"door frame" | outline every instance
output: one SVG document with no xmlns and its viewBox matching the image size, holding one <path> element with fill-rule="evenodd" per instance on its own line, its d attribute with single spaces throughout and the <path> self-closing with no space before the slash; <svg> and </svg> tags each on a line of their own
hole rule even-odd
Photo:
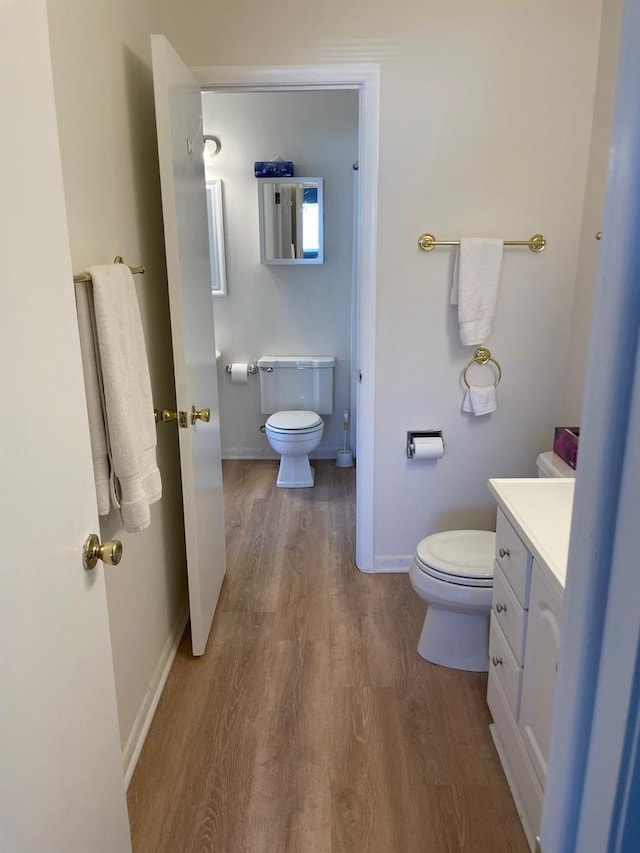
<svg viewBox="0 0 640 853">
<path fill-rule="evenodd" d="M 640 495 L 640 454 L 637 441 L 640 419 L 640 293 L 638 289 L 640 206 L 637 186 L 640 173 L 640 116 L 636 107 L 640 93 L 640 57 L 636 49 L 640 27 L 640 3 L 626 2 L 623 10 L 613 129 L 609 151 L 609 173 L 602 227 L 603 232 L 585 381 L 579 470 L 577 474 L 568 565 L 547 782 L 540 838 L 545 853 L 579 850 L 615 851 L 636 850 L 640 829 L 636 798 L 640 777 L 639 729 L 640 663 L 639 645 L 640 631 L 637 512 Z"/>
<path fill-rule="evenodd" d="M 356 437 L 357 455 L 356 478 L 356 565 L 361 571 L 374 572 L 375 539 L 374 518 L 375 379 L 377 215 L 380 91 L 380 65 L 375 63 L 305 66 L 219 66 L 191 67 L 191 71 L 200 83 L 203 91 L 274 92 L 297 91 L 357 90 L 359 97 L 359 175 L 360 192 L 356 202 L 358 206 L 359 234 L 356 246 L 360 262 L 357 278 L 355 304 L 357 308 L 356 334 L 357 364 L 352 364 L 352 376 L 358 376 L 356 410 Z"/>
</svg>

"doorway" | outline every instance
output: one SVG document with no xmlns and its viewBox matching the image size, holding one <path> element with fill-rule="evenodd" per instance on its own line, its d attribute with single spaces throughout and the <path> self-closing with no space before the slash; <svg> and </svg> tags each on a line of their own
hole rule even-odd
<svg viewBox="0 0 640 853">
<path fill-rule="evenodd" d="M 203 94 L 212 93 L 354 92 L 357 96 L 358 118 L 357 158 L 351 166 L 358 164 L 357 180 L 352 179 L 355 193 L 353 263 L 354 278 L 351 339 L 352 343 L 350 379 L 352 407 L 357 411 L 353 442 L 357 448 L 358 460 L 356 472 L 356 564 L 361 571 L 374 571 L 373 483 L 374 461 L 374 404 L 376 206 L 377 200 L 379 84 L 378 65 L 362 65 L 283 68 L 209 68 L 191 69 L 201 84 Z M 341 411 L 334 408 L 333 421 L 341 420 Z"/>
</svg>

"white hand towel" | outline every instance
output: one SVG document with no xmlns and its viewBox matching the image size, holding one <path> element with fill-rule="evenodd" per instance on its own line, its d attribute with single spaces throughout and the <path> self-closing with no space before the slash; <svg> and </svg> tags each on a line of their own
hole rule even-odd
<svg viewBox="0 0 640 853">
<path fill-rule="evenodd" d="M 476 416 L 484 415 L 496 411 L 497 407 L 497 391 L 494 385 L 481 386 L 471 385 L 466 391 L 463 402 L 463 411 L 474 414 Z"/>
<path fill-rule="evenodd" d="M 99 356 L 96 350 L 95 321 L 93 309 L 93 298 L 90 284 L 79 283 L 75 290 L 80 342 L 88 417 L 98 512 L 100 516 L 108 515 L 111 510 L 110 489 L 110 464 L 103 410 L 101 370 L 99 364 Z"/>
<path fill-rule="evenodd" d="M 460 338 L 463 345 L 475 345 L 485 343 L 490 335 L 497 301 L 498 289 L 504 245 L 503 240 L 490 238 L 462 238 L 460 242 L 460 247 L 455 261 L 451 297 L 451 304 L 458 304 L 458 314 Z"/>
<path fill-rule="evenodd" d="M 117 497 L 125 529 L 130 532 L 139 532 L 150 525 L 150 504 L 159 500 L 162 492 L 160 475 L 156 462 L 156 432 L 146 350 L 134 282 L 129 268 L 122 263 L 88 268 L 91 274 L 99 366 L 101 370 L 107 445 L 110 452 L 112 492 Z"/>
</svg>

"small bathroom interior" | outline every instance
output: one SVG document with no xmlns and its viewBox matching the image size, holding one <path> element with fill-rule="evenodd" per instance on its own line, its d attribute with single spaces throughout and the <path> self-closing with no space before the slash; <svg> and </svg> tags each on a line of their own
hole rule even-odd
<svg viewBox="0 0 640 853">
<path fill-rule="evenodd" d="M 271 493 L 281 487 L 280 508 L 305 505 L 312 511 L 318 482 L 328 483 L 325 500 L 338 502 L 343 483 L 326 476 L 329 466 L 353 469 L 345 475 L 355 482 L 356 444 L 359 305 L 361 233 L 359 93 L 356 89 L 285 91 L 202 90 L 202 123 L 223 474 L 223 485 L 232 465 L 242 463 L 246 483 L 251 466 L 268 467 Z M 510 621 L 521 607 L 526 621 L 532 564 L 520 590 L 518 568 L 508 574 L 527 534 L 512 529 L 499 493 L 498 533 L 492 503 L 484 494 L 487 479 L 518 473 L 573 480 L 575 456 L 556 455 L 552 424 L 538 421 L 539 435 L 528 444 L 539 452 L 513 466 L 514 436 L 503 435 L 502 467 L 494 455 L 485 471 L 472 447 L 497 441 L 490 428 L 502 408 L 518 423 L 513 396 L 514 377 L 530 354 L 513 346 L 528 307 L 546 345 L 545 360 L 568 360 L 569 340 L 553 338 L 551 315 L 566 328 L 584 322 L 565 294 L 561 298 L 548 289 L 536 298 L 516 294 L 523 280 L 535 287 L 548 239 L 531 224 L 531 234 L 490 238 L 481 245 L 461 244 L 459 250 L 442 252 L 432 234 L 420 235 L 421 261 L 437 265 L 431 252 L 442 253 L 438 274 L 460 294 L 444 308 L 450 358 L 456 366 L 448 375 L 446 429 L 433 415 L 404 433 L 385 411 L 388 428 L 378 434 L 399 445 L 394 464 L 400 462 L 415 490 L 414 514 L 419 517 L 421 488 L 447 471 L 447 455 L 456 455 L 472 472 L 462 492 L 444 489 L 438 511 L 412 554 L 392 552 L 368 569 L 377 572 L 408 571 L 410 584 L 426 614 L 420 633 L 415 628 L 416 657 L 453 671 L 490 672 L 488 702 L 494 722 L 491 729 L 528 845 L 533 848 L 540 824 L 551 711 L 534 697 L 551 694 L 548 669 L 555 667 L 555 651 L 549 651 L 545 678 L 524 679 L 525 652 Z M 381 371 L 398 371 L 397 393 L 414 394 L 422 368 L 399 357 Z M 524 849 L 521 831 L 511 812 L 492 843 Z M 493 303 L 486 323 L 486 302 L 464 323 L 462 310 L 473 313 L 477 281 Z M 531 397 L 545 392 L 545 380 L 527 365 Z M 529 758 L 524 735 L 513 736 L 518 711 L 535 745 Z M 293 460 L 290 441 L 308 440 L 311 427 L 319 437 Z M 561 607 L 558 598 L 551 632 L 556 649 Z M 328 398 L 321 403 L 317 385 L 331 376 Z M 351 506 L 345 516 L 355 523 L 358 508 Z M 359 435 L 367 442 L 373 433 L 364 426 Z M 309 413 L 312 420 L 291 421 L 291 409 L 296 418 Z M 486 804 L 498 805 L 501 796 L 493 795 Z M 288 385 L 300 380 L 305 393 Z M 352 571 L 354 555 L 343 554 Z M 229 589 L 237 585 L 230 567 Z M 306 378 L 315 397 L 307 397 Z M 577 412 L 578 389 L 571 404 Z M 384 318 L 378 331 L 385 336 Z"/>
<path fill-rule="evenodd" d="M 359 220 L 359 95 L 353 88 L 309 91 L 246 91 L 202 90 L 202 124 L 219 405 L 223 484 L 229 463 L 243 461 L 245 482 L 251 482 L 247 466 L 263 466 L 265 459 L 280 463 L 269 467 L 272 488 L 314 490 L 314 473 L 322 464 L 350 468 L 357 462 L 356 417 L 358 354 Z M 409 571 L 410 585 L 426 607 L 426 617 L 417 641 L 417 654 L 426 661 L 457 671 L 484 672 L 507 661 L 517 675 L 490 676 L 489 707 L 499 721 L 504 707 L 515 715 L 527 692 L 519 683 L 515 699 L 508 690 L 514 677 L 521 678 L 524 653 L 499 620 L 519 579 L 505 580 L 522 542 L 500 509 L 497 535 L 491 505 L 473 509 L 473 491 L 485 488 L 486 480 L 475 469 L 466 496 L 454 495 L 413 555 L 394 556 L 376 570 Z M 509 408 L 508 390 L 500 401 L 503 367 L 489 349 L 460 350 L 457 339 L 465 346 L 485 344 L 491 337 L 494 323 L 503 325 L 495 337 L 506 345 L 504 309 L 498 310 L 498 297 L 514 306 L 507 292 L 522 265 L 538 263 L 547 238 L 537 233 L 526 239 L 491 238 L 479 245 L 461 244 L 442 271 L 458 295 L 446 311 L 452 354 L 465 353 L 458 384 L 458 410 L 469 442 L 482 442 L 500 405 Z M 546 763 L 535 773 L 524 747 L 503 747 L 509 723 L 492 724 L 497 749 L 511 783 L 511 790 L 530 847 L 539 829 Z M 446 436 L 431 422 L 407 433 L 404 449 L 400 429 L 393 436 L 407 455 L 404 464 L 410 474 L 435 477 L 439 466 L 446 465 L 445 438 L 459 439 L 452 425 Z M 562 459 L 549 431 L 540 441 L 540 455 L 519 467 L 529 473 L 535 464 L 538 478 L 575 478 L 575 451 Z M 294 467 L 280 433 L 308 433 L 311 421 L 290 421 L 291 409 L 296 417 L 311 412 L 314 428 L 320 412 L 323 427 L 310 449 L 311 469 Z M 548 741 L 550 713 L 537 705 L 533 740 Z M 487 320 L 486 301 L 477 309 L 468 291 L 478 282 L 494 301 Z M 528 602 L 530 579 L 524 592 L 516 592 L 508 614 Z M 320 405 L 317 385 L 331 375 L 328 397 Z M 425 253 L 439 248 L 428 233 L 418 241 Z M 519 833 L 507 819 L 501 844 Z M 528 693 L 549 693 L 548 685 L 536 683 Z M 463 324 L 462 301 L 467 311 L 479 315 Z M 325 500 L 337 500 L 329 477 Z M 512 473 L 493 464 L 488 476 Z M 314 397 L 308 398 L 304 378 L 310 376 Z M 415 382 L 415 365 L 409 365 L 410 385 Z M 315 359 L 332 363 L 319 370 Z M 299 380 L 303 383 L 290 392 L 289 383 Z M 308 490 L 300 496 L 312 500 L 315 494 Z M 247 605 L 260 610 L 260 601 Z"/>
<path fill-rule="evenodd" d="M 338 450 L 346 446 L 355 455 L 355 420 L 352 367 L 356 345 L 357 311 L 355 234 L 358 157 L 358 92 L 349 89 L 328 91 L 202 92 L 204 152 L 212 249 L 213 307 L 218 366 L 222 459 L 278 459 L 265 434 L 264 425 L 268 415 L 261 410 L 260 372 L 254 372 L 259 358 L 267 356 L 334 357 L 332 412 L 323 414 L 324 431 L 313 458 L 336 460 Z M 294 179 L 320 179 L 324 254 L 319 263 L 283 258 L 285 263 L 261 263 L 259 229 L 262 216 L 259 195 L 264 186 L 254 173 L 254 162 L 292 162 Z"/>
<path fill-rule="evenodd" d="M 129 536 L 113 513 L 102 525 L 102 539 L 122 538 L 128 565 L 110 567 L 105 580 L 121 743 L 134 850 L 163 851 L 206 849 L 361 852 L 533 850 L 539 823 L 546 766 L 537 766 L 518 730 L 517 710 L 530 699 L 524 687 L 523 620 L 531 592 L 532 550 L 522 546 L 525 586 L 509 575 L 507 563 L 527 536 L 507 527 L 510 544 L 496 540 L 496 495 L 488 490 L 489 479 L 554 477 L 573 488 L 571 468 L 552 457 L 555 427 L 579 427 L 597 267 L 616 78 L 621 0 L 544 0 L 533 23 L 527 3 L 458 6 L 407 2 L 363 14 L 359 4 L 329 1 L 325 15 L 285 2 L 286 31 L 276 10 L 247 25 L 244 4 L 180 3 L 176 0 L 105 1 L 91 9 L 77 0 L 48 0 L 57 119 L 74 271 L 113 257 L 115 250 L 147 270 L 136 282 L 155 406 L 172 406 L 175 393 L 149 35 L 163 31 L 189 68 L 277 68 L 365 62 L 378 67 L 375 162 L 362 157 L 367 102 L 355 88 L 202 88 L 202 115 L 221 443 L 228 543 L 245 539 L 246 588 L 241 589 L 229 562 L 222 594 L 234 593 L 237 607 L 217 610 L 206 656 L 194 660 L 183 636 L 189 604 L 177 431 L 160 424 L 156 436 L 164 489 L 147 532 Z M 269 358 L 331 359 L 331 406 L 321 411 L 322 437 L 309 455 L 316 481 L 277 486 L 285 455 L 273 448 L 266 421 L 276 412 L 262 401 Z M 260 249 L 266 195 L 255 168 L 277 169 L 292 161 L 294 180 L 316 179 L 310 205 L 321 199 L 322 262 L 265 263 Z M 470 346 L 461 340 L 458 312 L 450 297 L 458 242 L 468 235 L 500 242 L 499 284 L 491 332 Z M 265 579 L 261 551 L 278 549 L 278 518 L 256 512 L 236 473 L 240 468 L 261 472 L 256 500 L 293 508 L 296 537 L 289 548 L 289 578 L 275 591 Z M 365 499 L 370 513 L 371 560 L 358 571 L 355 562 L 358 452 L 372 459 Z M 506 614 L 519 613 L 519 626 L 494 632 L 504 650 L 487 645 L 496 578 L 505 575 Z M 370 251 L 373 311 L 361 317 L 362 253 Z M 487 670 L 513 664 L 496 700 L 487 701 Z M 363 183 L 373 175 L 373 229 L 364 236 Z M 364 424 L 358 407 L 360 371 L 376 405 Z M 323 566 L 339 553 L 344 565 L 327 591 Z M 76 131 L 93 115 L 97 157 Z M 491 396 L 468 409 L 465 378 Z M 433 538 L 461 530 L 486 534 L 461 544 Z M 364 319 L 370 323 L 371 362 L 359 361 Z M 549 709 L 536 707 L 544 738 L 549 735 Z M 251 596 L 259 587 L 268 599 L 264 608 L 251 606 Z M 96 112 L 96 91 L 104 92 L 111 109 Z M 78 25 L 88 33 L 70 52 Z M 335 511 L 348 506 L 339 535 Z M 298 583 L 296 605 L 286 597 Z"/>
</svg>

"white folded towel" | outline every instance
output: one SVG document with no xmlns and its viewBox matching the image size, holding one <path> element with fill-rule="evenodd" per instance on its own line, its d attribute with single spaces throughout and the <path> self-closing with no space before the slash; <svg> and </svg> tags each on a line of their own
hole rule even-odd
<svg viewBox="0 0 640 853">
<path fill-rule="evenodd" d="M 462 238 L 460 242 L 460 247 L 455 261 L 451 297 L 451 304 L 458 304 L 458 314 L 460 338 L 463 345 L 475 345 L 485 343 L 490 336 L 497 299 L 504 244 L 502 239 L 484 238 Z"/>
<path fill-rule="evenodd" d="M 494 385 L 481 386 L 471 385 L 466 391 L 463 402 L 463 411 L 473 414 L 477 416 L 484 415 L 496 411 L 497 407 L 497 391 Z"/>
<path fill-rule="evenodd" d="M 80 298 L 79 318 L 81 327 L 81 339 L 86 336 L 86 304 L 90 315 L 93 307 L 92 329 L 95 343 L 93 366 L 85 354 L 89 347 L 84 346 L 83 354 L 86 384 L 88 373 L 92 399 L 95 400 L 95 383 L 101 391 L 101 412 L 103 420 L 104 444 L 100 434 L 100 425 L 95 403 L 88 403 L 93 454 L 100 460 L 100 479 L 96 476 L 99 510 L 104 510 L 103 477 L 103 451 L 106 446 L 110 461 L 111 504 L 120 509 L 125 529 L 130 532 L 139 532 L 150 525 L 150 504 L 159 500 L 162 493 L 160 474 L 156 462 L 156 432 L 146 350 L 134 282 L 129 268 L 123 264 L 89 267 L 92 280 L 87 302 Z"/>
</svg>

